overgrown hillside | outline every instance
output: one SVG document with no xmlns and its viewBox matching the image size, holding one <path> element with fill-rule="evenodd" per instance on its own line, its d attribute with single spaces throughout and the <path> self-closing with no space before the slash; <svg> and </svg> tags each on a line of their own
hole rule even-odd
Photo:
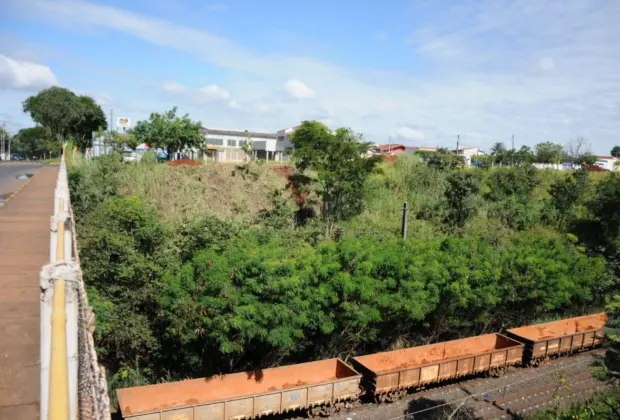
<svg viewBox="0 0 620 420">
<path fill-rule="evenodd" d="M 295 161 L 298 169 L 291 177 L 298 198 L 293 200 L 286 179 L 266 165 L 179 167 L 144 162 L 126 165 L 111 157 L 73 164 L 70 170 L 72 200 L 77 216 L 81 259 L 91 301 L 97 312 L 96 338 L 101 361 L 109 368 L 112 387 L 222 373 L 328 357 L 351 355 L 460 337 L 572 314 L 582 314 L 603 308 L 605 297 L 617 291 L 618 217 L 613 209 L 620 194 L 620 177 L 539 170 L 526 166 L 468 170 L 438 166 L 417 156 L 405 157 L 392 164 L 355 161 L 360 155 L 352 142 L 349 158 L 326 155 L 317 160 L 311 153 Z M 405 241 L 399 237 L 403 200 L 409 203 L 409 235 Z M 346 132 L 329 138 L 341 153 L 347 153 Z"/>
</svg>

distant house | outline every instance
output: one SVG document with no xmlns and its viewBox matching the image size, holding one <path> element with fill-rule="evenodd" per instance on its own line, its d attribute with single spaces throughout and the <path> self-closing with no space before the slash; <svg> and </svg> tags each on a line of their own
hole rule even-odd
<svg viewBox="0 0 620 420">
<path fill-rule="evenodd" d="M 603 169 L 607 170 L 612 171 L 616 169 L 614 165 L 619 160 L 611 156 L 596 156 L 597 160 L 595 163 L 595 165 L 602 168 Z"/>
<path fill-rule="evenodd" d="M 377 145 L 373 147 L 373 151 L 377 154 L 392 155 L 398 155 L 407 153 L 407 147 L 401 144 L 386 144 L 384 145 Z"/>
<path fill-rule="evenodd" d="M 460 155 L 464 156 L 466 165 L 471 166 L 474 156 L 485 155 L 486 153 L 477 147 L 465 147 L 461 148 L 452 150 L 452 154 Z"/>
</svg>

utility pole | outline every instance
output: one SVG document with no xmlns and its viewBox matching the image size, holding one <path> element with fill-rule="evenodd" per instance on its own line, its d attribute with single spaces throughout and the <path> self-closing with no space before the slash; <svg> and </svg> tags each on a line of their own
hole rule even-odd
<svg viewBox="0 0 620 420">
<path fill-rule="evenodd" d="M 110 109 L 110 133 L 112 132 L 113 128 L 113 109 Z"/>
<path fill-rule="evenodd" d="M 391 154 L 391 137 L 390 135 L 388 142 L 388 155 Z"/>
<path fill-rule="evenodd" d="M 6 130 L 5 129 L 6 125 L 3 121 L 2 126 L 2 131 L 0 131 L 0 160 L 5 160 L 5 134 Z"/>
<path fill-rule="evenodd" d="M 514 166 L 515 160 L 515 154 L 514 137 L 514 133 L 512 136 L 512 154 L 511 152 L 512 158 L 512 166 Z"/>
<path fill-rule="evenodd" d="M 404 202 L 402 212 L 402 224 L 401 231 L 402 239 L 406 239 L 407 235 L 408 224 L 407 217 L 408 213 L 407 202 Z"/>
<path fill-rule="evenodd" d="M 456 155 L 459 155 L 459 148 L 460 138 L 460 134 L 457 134 L 456 152 Z"/>
</svg>

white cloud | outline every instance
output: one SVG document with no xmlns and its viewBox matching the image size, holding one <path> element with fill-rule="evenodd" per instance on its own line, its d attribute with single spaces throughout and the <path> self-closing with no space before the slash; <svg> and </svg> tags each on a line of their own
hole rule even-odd
<svg viewBox="0 0 620 420">
<path fill-rule="evenodd" d="M 49 67 L 39 64 L 27 61 L 15 60 L 4 55 L 0 55 L 0 89 L 29 90 L 36 90 L 58 84 L 58 80 Z"/>
<path fill-rule="evenodd" d="M 288 93 L 293 97 L 297 99 L 310 99 L 315 97 L 315 91 L 303 82 L 293 79 L 291 79 L 286 82 L 285 87 Z"/>
<path fill-rule="evenodd" d="M 200 92 L 208 99 L 228 99 L 230 96 L 229 92 L 221 88 L 215 84 L 212 84 L 199 89 L 199 93 Z"/>
<path fill-rule="evenodd" d="M 553 71 L 555 68 L 555 63 L 552 57 L 546 57 L 539 60 L 539 66 L 541 70 L 548 72 Z"/>
<path fill-rule="evenodd" d="M 396 139 L 400 139 L 410 141 L 419 141 L 425 139 L 425 135 L 421 132 L 412 128 L 405 126 L 403 126 L 396 129 L 393 135 Z"/>
<path fill-rule="evenodd" d="M 23 0 L 11 6 L 27 8 L 29 17 L 38 16 L 72 30 L 80 24 L 98 30 L 112 30 L 141 39 L 157 46 L 186 53 L 229 71 L 226 82 L 234 87 L 246 112 L 231 111 L 230 107 L 197 108 L 196 118 L 217 118 L 223 124 L 242 127 L 265 126 L 275 129 L 290 126 L 313 114 L 317 108 L 330 109 L 329 117 L 379 140 L 403 127 L 418 127 L 423 123 L 433 129 L 423 129 L 426 141 L 435 144 L 453 144 L 454 133 L 478 132 L 474 145 L 485 147 L 498 140 L 509 141 L 511 134 L 515 134 L 518 145 L 548 140 L 562 142 L 579 134 L 591 139 L 596 151 L 607 152 L 616 140 L 613 133 L 619 130 L 617 107 L 620 103 L 620 35 L 616 22 L 620 20 L 620 2 L 588 2 L 580 0 L 505 3 L 488 0 L 458 2 L 419 17 L 427 26 L 415 28 L 411 33 L 412 53 L 422 69 L 389 70 L 357 65 L 352 68 L 301 55 L 261 54 L 214 33 L 110 6 L 80 1 Z M 292 74 L 307 90 L 300 96 L 315 97 L 313 101 L 291 101 L 290 81 L 281 86 Z M 261 103 L 269 107 L 269 113 L 249 112 L 261 108 Z"/>
<path fill-rule="evenodd" d="M 187 88 L 183 85 L 177 82 L 171 81 L 163 83 L 162 88 L 164 91 L 172 93 L 178 93 L 185 92 Z"/>
<path fill-rule="evenodd" d="M 238 102 L 234 100 L 230 100 L 228 103 L 228 106 L 231 108 L 236 109 L 240 109 L 240 106 Z"/>
</svg>

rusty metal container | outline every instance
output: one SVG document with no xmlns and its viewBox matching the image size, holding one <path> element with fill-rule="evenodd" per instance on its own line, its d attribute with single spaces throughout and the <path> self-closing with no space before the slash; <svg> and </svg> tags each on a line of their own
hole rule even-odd
<svg viewBox="0 0 620 420">
<path fill-rule="evenodd" d="M 420 387 L 424 385 L 467 375 L 490 371 L 494 369 L 504 369 L 508 366 L 521 363 L 524 344 L 499 334 L 488 334 L 469 338 L 357 357 L 353 358 L 352 365 L 364 376 L 364 386 L 368 391 L 377 395 L 386 394 L 413 387 Z"/>
<path fill-rule="evenodd" d="M 361 375 L 338 358 L 268 369 L 256 372 L 247 372 L 117 390 L 119 405 L 124 419 L 141 420 L 215 420 L 248 419 L 295 410 L 334 404 L 340 401 L 357 399 L 360 393 Z"/>
<path fill-rule="evenodd" d="M 601 345 L 604 338 L 603 330 L 607 318 L 605 312 L 596 314 L 572 318 L 546 323 L 527 326 L 508 330 L 506 334 L 511 337 L 525 343 L 524 358 L 524 364 L 536 365 L 548 358 L 562 355 Z"/>
</svg>

